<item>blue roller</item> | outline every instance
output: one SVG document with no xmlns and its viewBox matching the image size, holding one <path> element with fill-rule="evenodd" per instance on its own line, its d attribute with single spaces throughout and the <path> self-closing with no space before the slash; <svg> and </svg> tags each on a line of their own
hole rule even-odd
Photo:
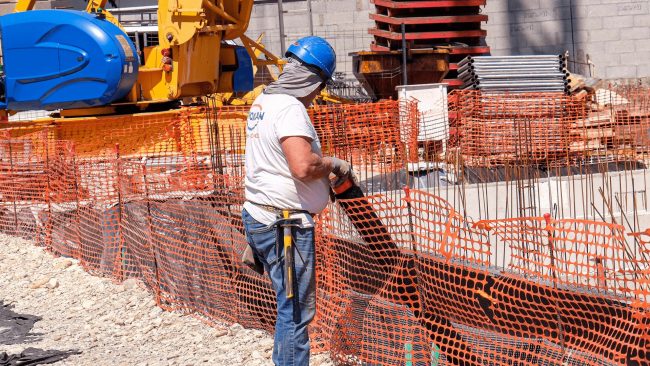
<svg viewBox="0 0 650 366">
<path fill-rule="evenodd" d="M 20 110 L 44 110 L 82 108 L 106 105 L 124 98 L 137 80 L 139 63 L 135 47 L 126 34 L 113 24 L 95 15 L 79 11 L 57 10 L 37 10 L 25 12 L 9 14 L 0 17 L 4 74 L 0 80 L 4 86 L 4 96 L 0 102 L 0 109 Z"/>
</svg>

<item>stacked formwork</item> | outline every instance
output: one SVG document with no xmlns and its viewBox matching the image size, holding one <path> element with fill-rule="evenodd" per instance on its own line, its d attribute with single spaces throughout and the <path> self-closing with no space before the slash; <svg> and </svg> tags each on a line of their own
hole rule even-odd
<svg viewBox="0 0 650 366">
<path fill-rule="evenodd" d="M 449 48 L 449 74 L 444 81 L 452 87 L 462 86 L 462 81 L 456 78 L 459 62 L 468 55 L 489 55 L 490 49 L 485 42 L 486 31 L 481 28 L 481 24 L 489 19 L 487 15 L 481 14 L 481 6 L 486 5 L 486 0 L 370 0 L 375 6 L 376 12 L 369 17 L 377 23 L 374 28 L 369 29 L 369 33 L 375 37 L 370 50 L 377 51 L 397 50 L 402 48 L 402 40 L 401 25 L 405 25 L 405 35 L 409 49 L 440 47 Z"/>
</svg>

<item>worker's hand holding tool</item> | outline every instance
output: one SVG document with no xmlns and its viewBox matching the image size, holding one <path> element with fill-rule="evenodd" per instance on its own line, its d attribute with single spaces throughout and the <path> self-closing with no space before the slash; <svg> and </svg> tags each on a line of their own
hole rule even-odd
<svg viewBox="0 0 650 366">
<path fill-rule="evenodd" d="M 356 183 L 356 178 L 352 170 L 351 166 L 348 162 L 334 157 L 330 157 L 333 166 L 332 173 L 333 176 L 330 176 L 331 187 L 335 190 L 346 182 L 350 180 L 354 183 Z"/>
</svg>

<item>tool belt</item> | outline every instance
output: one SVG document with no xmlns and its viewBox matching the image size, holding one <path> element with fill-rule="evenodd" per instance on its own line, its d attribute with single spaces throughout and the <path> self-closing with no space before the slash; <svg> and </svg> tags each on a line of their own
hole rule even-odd
<svg viewBox="0 0 650 366">
<path fill-rule="evenodd" d="M 312 217 L 316 215 L 306 210 L 290 209 L 284 209 L 278 208 L 274 206 L 269 205 L 261 204 L 248 200 L 248 202 L 267 211 L 271 212 L 276 214 L 276 216 L 281 218 L 283 214 L 283 211 L 288 211 L 290 215 L 295 214 L 302 213 L 311 215 Z"/>
<path fill-rule="evenodd" d="M 302 256 L 293 243 L 293 229 L 301 226 L 302 218 L 290 218 L 290 213 L 310 213 L 303 210 L 281 210 L 269 205 L 269 211 L 279 210 L 278 211 L 276 220 L 265 227 L 250 230 L 251 233 L 256 233 L 267 232 L 271 230 L 276 230 L 276 242 L 275 244 L 276 258 L 273 262 L 267 263 L 270 265 L 275 263 L 280 260 L 284 259 L 284 270 L 285 290 L 287 298 L 293 298 L 295 287 L 295 262 L 294 253 L 298 254 L 303 262 Z M 243 262 L 257 272 L 263 275 L 263 269 L 258 260 L 248 247 L 242 258 Z M 265 206 L 258 205 L 263 208 Z"/>
</svg>

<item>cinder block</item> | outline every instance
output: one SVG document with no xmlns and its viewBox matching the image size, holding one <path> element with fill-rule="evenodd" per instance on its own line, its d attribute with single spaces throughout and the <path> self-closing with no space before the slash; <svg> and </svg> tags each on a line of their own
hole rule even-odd
<svg viewBox="0 0 650 366">
<path fill-rule="evenodd" d="M 642 1 L 639 0 L 635 1 L 621 2 L 617 4 L 617 12 L 616 14 L 620 16 L 625 15 L 636 15 L 647 14 L 649 6 L 647 1 Z"/>
<path fill-rule="evenodd" d="M 637 66 L 637 77 L 650 77 L 650 63 L 645 63 L 645 64 Z"/>
<path fill-rule="evenodd" d="M 624 28 L 629 27 L 634 24 L 634 16 L 628 15 L 630 16 L 621 16 L 603 17 L 603 26 L 605 29 L 618 28 Z"/>
<path fill-rule="evenodd" d="M 484 13 L 489 15 L 490 14 L 500 12 L 508 12 L 509 8 L 508 6 L 508 2 L 504 1 L 487 1 L 487 2 L 483 10 Z"/>
<path fill-rule="evenodd" d="M 601 78 L 606 77 L 607 67 L 611 66 L 620 65 L 620 54 L 610 54 L 603 52 L 597 47 L 592 46 L 586 48 L 585 53 L 589 55 L 592 62 L 595 67 L 594 72 L 594 76 Z"/>
<path fill-rule="evenodd" d="M 609 79 L 628 78 L 633 78 L 637 77 L 637 67 L 629 65 L 625 66 L 608 66 L 606 70 L 607 70 L 605 77 Z"/>
<path fill-rule="evenodd" d="M 597 17 L 609 17 L 617 13 L 617 5 L 613 4 L 600 4 L 602 5 L 581 6 L 575 7 L 574 12 L 574 18 Z"/>
<path fill-rule="evenodd" d="M 610 41 L 605 43 L 605 47 L 604 52 L 610 53 L 614 53 L 635 52 L 635 42 L 632 40 L 627 40 L 623 41 L 619 40 L 617 41 Z"/>
<path fill-rule="evenodd" d="M 356 11 L 367 11 L 371 9 L 369 1 L 365 0 L 356 0 Z"/>
<path fill-rule="evenodd" d="M 645 64 L 650 63 L 650 51 L 646 51 L 642 52 L 636 52 L 622 53 L 620 54 L 621 64 L 626 64 L 639 66 Z"/>
<path fill-rule="evenodd" d="M 356 12 L 353 13 L 353 17 L 355 28 L 361 29 L 359 28 L 363 27 L 363 23 L 367 23 L 369 25 L 366 27 L 374 26 L 374 22 L 370 20 L 369 16 L 369 12 L 365 10 Z"/>
<path fill-rule="evenodd" d="M 352 11 L 332 11 L 325 14 L 325 24 L 336 24 L 340 26 L 345 25 L 350 25 L 354 26 L 354 16 Z"/>
<path fill-rule="evenodd" d="M 508 52 L 511 46 L 511 37 L 501 37 L 491 36 L 489 32 L 486 38 L 487 43 L 490 47 L 493 55 L 500 54 L 497 52 Z"/>
<path fill-rule="evenodd" d="M 597 30 L 603 28 L 603 17 L 591 17 L 589 18 L 585 18 L 575 19 L 573 23 L 574 30 L 578 31 L 581 30 Z"/>
<path fill-rule="evenodd" d="M 588 42 L 590 38 L 589 37 L 590 30 L 575 30 L 573 33 L 573 38 L 575 43 L 579 43 Z"/>
<path fill-rule="evenodd" d="M 650 41 L 641 39 L 639 40 L 635 40 L 635 51 L 649 51 L 650 49 Z"/>
<path fill-rule="evenodd" d="M 629 40 L 644 39 L 648 42 L 650 42 L 649 37 L 650 39 L 650 26 L 646 27 L 633 27 L 629 28 L 621 29 L 621 40 Z"/>
<path fill-rule="evenodd" d="M 540 7 L 540 0 L 507 0 L 508 7 L 507 7 L 509 11 L 524 10 L 539 9 Z"/>
<path fill-rule="evenodd" d="M 356 10 L 356 1 L 344 0 L 329 0 L 325 1 L 326 5 L 326 9 L 327 13 L 344 12 L 342 11 L 352 12 Z"/>
<path fill-rule="evenodd" d="M 552 21 L 556 19 L 560 19 L 564 15 L 559 11 L 553 8 L 538 8 L 540 9 L 524 10 L 520 10 L 510 13 L 511 17 L 511 21 L 515 23 L 526 22 L 537 22 Z"/>
<path fill-rule="evenodd" d="M 555 8 L 569 6 L 571 1 L 567 0 L 539 0 L 539 4 L 540 8 L 551 8 L 551 9 Z"/>
<path fill-rule="evenodd" d="M 512 25 L 502 24 L 503 25 L 493 26 L 489 28 L 486 27 L 487 32 L 488 36 L 496 37 L 500 37 L 511 36 L 514 28 L 515 29 L 526 28 L 524 27 L 519 27 L 517 26 L 513 27 Z"/>
<path fill-rule="evenodd" d="M 491 53 L 493 55 L 498 56 L 511 55 L 515 53 L 512 53 L 510 48 L 508 46 L 508 49 L 493 49 Z"/>
<path fill-rule="evenodd" d="M 620 29 L 601 29 L 599 30 L 595 30 L 589 31 L 589 37 L 588 42 L 600 42 L 611 41 L 620 39 Z"/>
<path fill-rule="evenodd" d="M 484 14 L 488 15 L 488 20 L 485 24 L 484 29 L 489 29 L 492 27 L 505 24 L 509 24 L 511 21 L 511 14 L 505 11 L 493 12 L 487 12 L 487 10 Z"/>
<path fill-rule="evenodd" d="M 634 26 L 637 27 L 650 27 L 650 14 L 646 14 L 644 15 L 635 15 L 634 18 Z"/>
</svg>

